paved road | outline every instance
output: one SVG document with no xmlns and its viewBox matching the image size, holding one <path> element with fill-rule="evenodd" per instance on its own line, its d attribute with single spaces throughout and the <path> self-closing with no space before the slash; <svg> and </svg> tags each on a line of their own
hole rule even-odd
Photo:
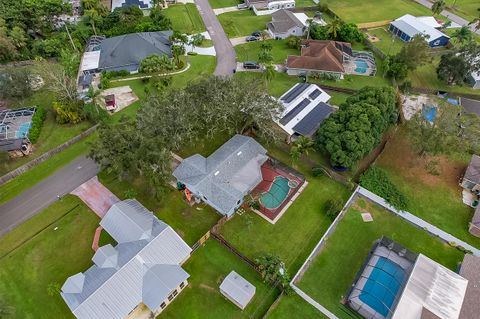
<svg viewBox="0 0 480 319">
<path fill-rule="evenodd" d="M 236 67 L 236 55 L 232 45 L 222 27 L 210 5 L 207 0 L 195 0 L 196 6 L 213 41 L 216 53 L 217 63 L 214 74 L 221 76 L 229 76 L 233 74 L 233 71 Z"/>
<path fill-rule="evenodd" d="M 469 26 L 470 29 L 478 34 L 480 34 L 480 30 L 475 30 L 474 26 L 472 25 L 468 25 L 470 22 L 459 16 L 454 14 L 447 10 L 443 10 L 440 14 L 448 18 L 452 21 L 460 25 L 465 26 Z M 431 9 L 433 3 L 427 0 L 414 0 L 418 3 L 430 9 Z"/>
<path fill-rule="evenodd" d="M 34 215 L 58 199 L 58 195 L 62 196 L 70 192 L 97 174 L 99 169 L 95 162 L 83 156 L 78 158 L 66 166 L 57 171 L 52 175 L 30 188 L 11 200 L 0 206 L 0 236 L 7 232 Z"/>
</svg>

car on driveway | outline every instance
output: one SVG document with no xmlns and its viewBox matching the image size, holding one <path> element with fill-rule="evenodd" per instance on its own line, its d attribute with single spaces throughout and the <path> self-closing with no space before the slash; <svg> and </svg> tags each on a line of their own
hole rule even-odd
<svg viewBox="0 0 480 319">
<path fill-rule="evenodd" d="M 245 3 L 242 3 L 237 5 L 237 9 L 247 9 L 248 7 L 249 6 Z"/>
<path fill-rule="evenodd" d="M 246 42 L 251 42 L 260 40 L 259 39 L 259 37 L 253 36 L 247 36 L 246 38 Z"/>
<path fill-rule="evenodd" d="M 262 32 L 258 30 L 253 32 L 252 31 L 251 36 L 253 36 L 259 38 L 261 37 Z"/>
<path fill-rule="evenodd" d="M 246 69 L 259 69 L 260 67 L 261 66 L 257 63 L 253 61 L 247 61 L 243 63 L 243 68 Z"/>
</svg>

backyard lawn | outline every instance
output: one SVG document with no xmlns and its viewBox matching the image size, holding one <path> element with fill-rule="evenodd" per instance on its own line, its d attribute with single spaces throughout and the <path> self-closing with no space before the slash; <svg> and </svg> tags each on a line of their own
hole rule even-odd
<svg viewBox="0 0 480 319">
<path fill-rule="evenodd" d="M 190 34 L 202 32 L 206 30 L 202 19 L 197 9 L 195 4 L 191 3 L 186 4 L 181 4 L 169 5 L 168 8 L 162 11 L 164 15 L 170 19 L 172 23 L 172 30 L 180 32 Z"/>
<path fill-rule="evenodd" d="M 98 217 L 83 204 L 77 197 L 68 195 L 50 206 L 39 214 L 35 216 L 0 239 L 2 241 L 0 259 L 0 299 L 12 307 L 14 312 L 8 318 L 40 319 L 59 318 L 75 318 L 58 293 L 53 296 L 47 295 L 47 287 L 51 284 L 57 284 L 62 285 L 66 278 L 91 266 L 91 258 L 93 254 L 91 247 L 93 235 L 99 221 Z M 5 257 L 4 253 L 16 249 Z"/>
<path fill-rule="evenodd" d="M 250 10 L 240 10 L 242 11 L 237 11 L 225 13 L 217 16 L 225 31 L 228 37 L 231 38 L 250 35 L 253 32 L 257 30 L 266 30 L 266 24 L 272 20 L 270 15 L 257 16 Z"/>
<path fill-rule="evenodd" d="M 326 0 L 322 2 L 328 5 L 330 9 L 334 12 L 347 23 L 359 23 L 374 22 L 388 20 L 393 20 L 403 15 L 408 13 L 415 16 L 428 16 L 432 15 L 431 10 L 410 0 L 372 0 L 368 1 L 358 0 Z"/>
<path fill-rule="evenodd" d="M 375 240 L 385 236 L 403 245 L 414 252 L 421 253 L 455 271 L 458 263 L 463 259 L 463 253 L 396 216 L 365 200 L 361 199 L 349 209 L 338 225 L 332 236 L 327 241 L 323 251 L 316 257 L 297 285 L 306 293 L 340 318 L 352 318 L 351 311 L 340 302 L 347 292 L 370 250 Z M 371 212 L 374 222 L 367 223 L 363 222 L 360 212 Z"/>
<path fill-rule="evenodd" d="M 291 293 L 293 294 L 288 296 L 284 295 L 280 298 L 278 303 L 272 306 L 269 313 L 265 319 L 285 319 L 298 318 L 321 319 L 327 319 L 327 317 L 295 293 Z"/>
<path fill-rule="evenodd" d="M 420 157 L 410 146 L 405 128 L 401 128 L 389 142 L 381 156 L 375 164 L 384 169 L 394 184 L 406 195 L 408 202 L 407 210 L 443 230 L 480 249 L 480 238 L 476 238 L 468 232 L 468 225 L 473 215 L 473 209 L 463 204 L 461 192 L 458 182 L 470 160 L 469 156 L 459 159 L 452 159 L 445 156 L 435 157 Z M 438 162 L 436 175 L 428 173 L 426 167 L 432 161 Z"/>
<path fill-rule="evenodd" d="M 241 3 L 243 3 L 243 1 L 239 0 L 209 0 L 209 2 L 210 6 L 214 9 L 219 8 L 230 7 L 234 7 Z"/>
<path fill-rule="evenodd" d="M 380 40 L 376 42 L 372 42 L 373 45 L 382 51 L 385 55 L 394 55 L 400 52 L 404 44 L 404 42 L 397 37 L 394 37 L 387 29 L 388 26 L 383 27 L 368 29 L 367 33 L 372 36 L 375 36 Z"/>
<path fill-rule="evenodd" d="M 279 293 L 277 289 L 268 286 L 262 282 L 260 275 L 244 262 L 215 240 L 209 239 L 204 245 L 194 252 L 190 258 L 182 267 L 190 274 L 189 284 L 158 318 L 227 318 L 262 318 Z M 253 299 L 243 311 L 227 299 L 220 293 L 219 288 L 222 281 L 233 269 L 257 288 Z"/>
<path fill-rule="evenodd" d="M 151 193 L 149 188 L 144 179 L 139 177 L 134 180 L 125 180 L 121 181 L 111 175 L 101 172 L 98 177 L 102 183 L 120 199 L 135 198 L 142 203 L 145 207 L 154 212 L 157 217 L 168 224 L 191 246 L 200 239 L 217 221 L 221 216 L 208 206 L 203 204 L 190 207 L 182 197 L 182 193 L 172 188 L 167 190 L 164 194 L 160 195 L 158 199 Z"/>
<path fill-rule="evenodd" d="M 299 50 L 291 48 L 287 46 L 287 40 L 266 40 L 265 42 L 272 44 L 272 49 L 273 63 L 278 64 L 284 64 L 286 59 L 288 55 L 299 55 Z M 259 54 L 261 50 L 261 45 L 263 41 L 255 41 L 257 42 L 252 42 L 235 46 L 235 50 L 237 54 L 237 61 L 241 62 L 248 61 L 257 61 Z"/>
</svg>

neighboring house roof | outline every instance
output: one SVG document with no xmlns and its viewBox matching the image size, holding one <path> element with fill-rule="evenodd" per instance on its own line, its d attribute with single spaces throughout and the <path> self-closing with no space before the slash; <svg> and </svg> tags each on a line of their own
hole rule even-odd
<svg viewBox="0 0 480 319">
<path fill-rule="evenodd" d="M 468 281 L 464 278 L 452 271 L 423 255 L 419 254 L 415 263 L 414 267 L 404 288 L 393 314 L 392 319 L 414 319 L 426 317 L 431 319 L 433 315 L 441 319 L 458 319 L 467 287 Z"/>
<path fill-rule="evenodd" d="M 241 276 L 237 273 L 235 271 L 231 271 L 223 281 L 220 286 L 221 292 L 225 294 L 234 301 L 241 306 L 242 309 L 244 309 L 253 297 L 255 295 L 256 287 L 254 286 Z"/>
<path fill-rule="evenodd" d="M 427 37 L 429 42 L 433 40 L 437 39 L 443 36 L 448 38 L 450 37 L 441 32 L 433 27 L 422 22 L 422 19 L 419 19 L 409 14 L 408 13 L 390 23 L 409 36 L 413 37 L 421 34 Z"/>
<path fill-rule="evenodd" d="M 464 300 L 460 314 L 460 319 L 474 319 L 479 318 L 480 310 L 480 257 L 469 254 L 465 254 L 460 270 L 459 274 L 463 277 L 468 280 L 467 288 Z"/>
<path fill-rule="evenodd" d="M 424 24 L 434 28 L 440 28 L 443 26 L 432 16 L 421 16 L 416 18 L 419 21 Z"/>
<path fill-rule="evenodd" d="M 461 105 L 467 112 L 477 114 L 479 117 L 480 115 L 480 101 L 478 100 L 469 99 L 461 97 L 460 99 L 460 103 Z M 479 75 L 478 81 L 480 81 L 480 72 Z"/>
<path fill-rule="evenodd" d="M 306 136 L 312 136 L 318 129 L 321 124 L 335 109 L 325 103 L 330 99 L 330 95 L 314 84 L 302 83 L 298 83 L 281 96 L 279 100 L 284 106 L 284 111 L 281 117 L 277 122 L 290 136 L 296 133 Z"/>
<path fill-rule="evenodd" d="M 464 179 L 466 179 L 474 183 L 479 184 L 480 184 L 480 156 L 476 155 L 472 155 L 472 158 L 468 166 L 464 175 Z"/>
<path fill-rule="evenodd" d="M 68 278 L 63 286 L 61 295 L 75 316 L 80 319 L 109 318 L 115 319 L 125 318 L 138 304 L 143 303 L 150 307 L 156 305 L 159 299 L 165 300 L 170 292 L 189 276 L 178 266 L 190 256 L 191 249 L 172 228 L 159 220 L 154 216 L 148 238 L 119 243 L 116 247 L 108 245 L 99 248 L 92 259 L 95 264 L 85 271 Z M 128 216 L 133 222 L 126 222 L 122 215 L 116 214 L 120 219 L 115 230 L 129 231 L 128 227 L 135 227 L 146 219 L 144 215 L 145 209 L 135 205 L 123 210 L 123 214 Z M 127 199 L 127 204 L 133 201 Z M 156 311 L 156 307 L 149 310 Z M 130 208 L 134 207 L 136 211 Z M 137 230 L 132 232 L 136 234 Z"/>
<path fill-rule="evenodd" d="M 272 21 L 267 24 L 268 28 L 274 33 L 287 33 L 291 29 L 295 27 L 302 28 L 305 26 L 296 16 L 294 13 L 288 10 L 281 9 L 276 11 L 272 15 Z"/>
<path fill-rule="evenodd" d="M 111 7 L 112 11 L 117 8 L 125 7 L 130 6 L 136 6 L 140 8 L 141 9 L 149 9 L 153 7 L 153 1 L 151 0 L 111 0 Z"/>
<path fill-rule="evenodd" d="M 312 40 L 305 42 L 301 49 L 301 56 L 287 56 L 287 68 L 302 69 L 335 72 L 344 73 L 345 71 L 343 64 L 344 54 L 351 56 L 352 55 L 352 51 L 350 43 L 333 41 L 315 40 Z"/>
<path fill-rule="evenodd" d="M 101 51 L 89 51 L 84 53 L 82 59 L 80 69 L 81 72 L 85 71 L 98 69 L 99 65 Z"/>
<path fill-rule="evenodd" d="M 260 166 L 267 160 L 266 150 L 258 143 L 253 138 L 237 134 L 224 144 L 207 158 L 200 155 L 196 154 L 183 160 L 181 164 L 174 170 L 173 175 L 180 182 L 186 185 L 195 193 L 204 196 L 221 214 L 229 214 L 233 208 L 237 206 L 239 200 L 242 200 L 245 194 L 256 186 L 261 180 L 261 175 Z"/>
<path fill-rule="evenodd" d="M 166 55 L 172 58 L 170 36 L 174 33 L 171 31 L 160 31 L 158 32 L 149 32 L 133 33 L 104 39 L 101 43 L 100 48 L 101 52 L 100 56 L 99 65 L 99 69 L 111 69 L 116 70 L 121 68 L 136 70 L 143 59 L 150 55 Z"/>
<path fill-rule="evenodd" d="M 475 210 L 474 214 L 471 221 L 472 224 L 477 227 L 480 228 L 480 205 L 478 205 Z"/>
</svg>

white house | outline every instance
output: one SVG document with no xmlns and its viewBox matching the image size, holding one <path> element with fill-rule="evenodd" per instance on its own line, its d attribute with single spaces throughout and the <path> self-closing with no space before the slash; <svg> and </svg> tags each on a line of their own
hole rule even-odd
<svg viewBox="0 0 480 319">
<path fill-rule="evenodd" d="M 294 8 L 295 6 L 295 0 L 245 0 L 245 4 L 250 8 L 255 6 L 255 9 L 264 10 L 276 10 L 281 9 Z"/>
<path fill-rule="evenodd" d="M 337 110 L 326 103 L 332 98 L 324 91 L 315 84 L 303 83 L 298 83 L 281 96 L 279 100 L 285 108 L 283 114 L 276 122 L 289 136 L 289 138 L 293 138 L 297 136 L 313 136 L 320 126 L 323 121 L 332 113 Z"/>
<path fill-rule="evenodd" d="M 272 14 L 272 21 L 267 24 L 267 29 L 271 37 L 275 39 L 284 39 L 292 35 L 295 36 L 303 36 L 306 31 L 306 24 L 294 13 L 288 10 L 281 9 L 277 11 Z"/>
</svg>

